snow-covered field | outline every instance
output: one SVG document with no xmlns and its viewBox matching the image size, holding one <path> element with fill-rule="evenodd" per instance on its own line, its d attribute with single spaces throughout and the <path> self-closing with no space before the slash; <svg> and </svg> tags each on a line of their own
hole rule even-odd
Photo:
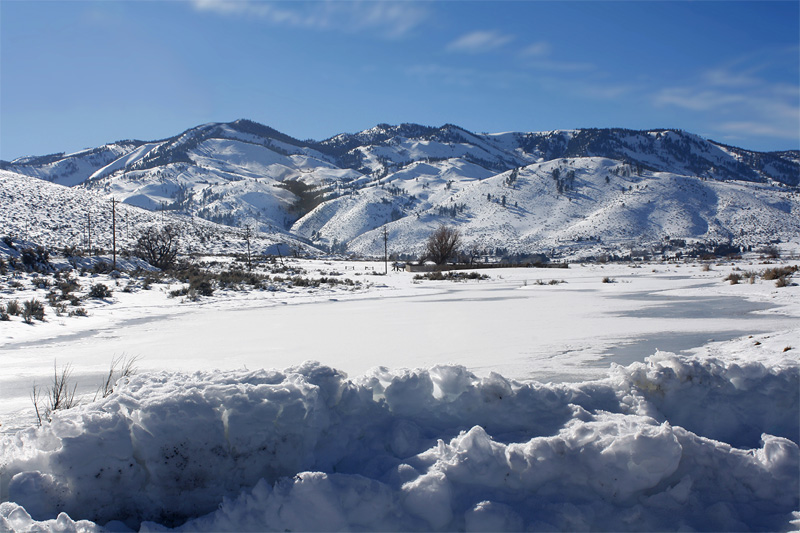
<svg viewBox="0 0 800 533">
<path fill-rule="evenodd" d="M 0 323 L 0 502 L 0 529 L 162 529 L 179 526 L 186 530 L 787 530 L 800 528 L 800 286 L 780 287 L 759 277 L 732 285 L 724 280 L 730 273 L 760 273 L 777 265 L 751 260 L 710 264 L 663 263 L 570 265 L 568 269 L 485 269 L 490 279 L 463 282 L 416 280 L 413 273 L 391 271 L 382 277 L 383 263 L 291 260 L 314 277 L 328 274 L 361 282 L 357 285 L 253 291 L 219 291 L 195 301 L 167 297 L 177 284 L 122 291 L 132 280 L 97 275 L 81 284 L 106 283 L 114 289 L 111 299 L 85 301 L 89 317 L 49 316 L 31 326 L 17 319 Z M 82 405 L 56 414 L 53 423 L 37 429 L 30 394 L 33 384 L 48 386 L 55 366 L 72 365 Z M 136 356 L 139 373 L 104 400 L 91 401 L 113 356 Z M 25 285 L 13 296 L 22 300 L 36 293 Z"/>
</svg>

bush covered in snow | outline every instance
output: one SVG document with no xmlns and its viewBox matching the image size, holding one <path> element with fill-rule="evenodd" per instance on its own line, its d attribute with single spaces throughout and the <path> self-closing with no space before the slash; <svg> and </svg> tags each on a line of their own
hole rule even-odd
<svg viewBox="0 0 800 533">
<path fill-rule="evenodd" d="M 92 285 L 88 293 L 88 297 L 91 298 L 104 299 L 110 297 L 112 293 L 111 289 L 107 285 L 100 283 Z"/>
<path fill-rule="evenodd" d="M 735 364 L 658 354 L 645 362 L 617 368 L 604 380 L 567 385 L 509 381 L 496 373 L 481 379 L 460 367 L 445 366 L 395 373 L 380 368 L 353 380 L 333 369 L 311 362 L 288 370 L 142 374 L 120 384 L 112 395 L 96 403 L 53 415 L 53 423 L 0 440 L 0 526 L 25 531 L 39 526 L 92 529 L 94 524 L 120 520 L 134 529 L 161 530 L 160 524 L 192 530 L 579 530 L 787 530 L 798 518 L 800 370 L 796 364 L 768 367 L 759 363 Z"/>
</svg>

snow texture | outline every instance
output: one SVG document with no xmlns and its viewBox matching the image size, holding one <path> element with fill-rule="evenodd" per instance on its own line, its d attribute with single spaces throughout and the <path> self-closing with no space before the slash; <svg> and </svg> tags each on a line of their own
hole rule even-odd
<svg viewBox="0 0 800 533">
<path fill-rule="evenodd" d="M 792 358 L 770 364 L 658 353 L 642 363 L 613 367 L 606 379 L 569 384 L 512 381 L 494 373 L 481 378 L 456 365 L 392 372 L 380 367 L 354 379 L 313 361 L 283 371 L 161 372 L 142 374 L 120 384 L 114 394 L 102 401 L 55 414 L 53 422 L 0 440 L 0 529 L 78 531 L 133 528 L 156 532 L 172 526 L 185 531 L 306 530 L 415 531 L 620 530 L 787 530 L 798 526 L 800 366 Z"/>
</svg>

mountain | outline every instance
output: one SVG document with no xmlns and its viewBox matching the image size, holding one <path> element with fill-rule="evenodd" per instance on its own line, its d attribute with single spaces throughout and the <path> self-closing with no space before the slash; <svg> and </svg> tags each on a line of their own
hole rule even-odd
<svg viewBox="0 0 800 533">
<path fill-rule="evenodd" d="M 181 228 L 182 251 L 186 253 L 244 253 L 247 249 L 247 241 L 243 230 L 172 212 L 155 212 L 120 203 L 113 206 L 105 194 L 77 187 L 65 187 L 41 181 L 22 175 L 0 170 L 0 238 L 10 238 L 16 249 L 37 245 L 60 250 L 68 248 L 103 250 L 110 254 L 112 247 L 112 225 L 116 225 L 116 242 L 118 250 L 132 250 L 141 229 L 152 225 L 171 224 Z M 262 233 L 252 235 L 250 242 L 253 251 L 287 255 L 295 251 L 318 252 L 315 248 L 284 233 Z"/>
<path fill-rule="evenodd" d="M 247 119 L 232 122 L 204 124 L 162 141 L 122 141 L 75 153 L 23 158 L 0 164 L 7 171 L 114 197 L 128 205 L 182 214 L 232 226 L 249 225 L 266 234 L 298 239 L 323 249 L 382 255 L 384 226 L 393 252 L 417 254 L 430 231 L 441 223 L 460 226 L 468 247 L 516 253 L 594 251 L 604 248 L 653 246 L 668 239 L 691 239 L 749 246 L 777 240 L 796 240 L 800 234 L 800 152 L 754 152 L 717 143 L 683 131 L 663 130 L 585 129 L 553 132 L 477 134 L 451 124 L 440 127 L 383 124 L 359 133 L 338 135 L 322 141 L 299 140 Z"/>
</svg>

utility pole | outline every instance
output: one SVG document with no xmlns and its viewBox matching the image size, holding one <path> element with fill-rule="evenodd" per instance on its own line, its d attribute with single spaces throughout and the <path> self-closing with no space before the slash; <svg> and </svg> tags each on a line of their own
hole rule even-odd
<svg viewBox="0 0 800 533">
<path fill-rule="evenodd" d="M 88 245 L 88 249 L 89 255 L 91 258 L 92 253 L 91 238 L 91 217 L 90 213 L 87 213 L 87 223 Z"/>
<path fill-rule="evenodd" d="M 115 206 L 115 200 L 116 199 L 112 198 L 112 251 L 113 249 L 112 269 L 116 271 L 116 229 Z"/>
<path fill-rule="evenodd" d="M 282 255 L 280 251 L 280 244 L 282 243 L 277 243 L 275 246 L 279 256 L 280 261 L 282 266 L 285 266 Z"/>
<path fill-rule="evenodd" d="M 250 225 L 245 225 L 245 233 L 244 235 L 246 240 L 247 248 L 247 258 L 248 270 L 252 270 L 251 259 L 251 251 L 250 244 L 252 232 Z"/>
<path fill-rule="evenodd" d="M 383 231 L 385 254 L 384 260 L 385 258 L 385 274 L 388 274 L 388 229 L 384 225 Z"/>
</svg>

